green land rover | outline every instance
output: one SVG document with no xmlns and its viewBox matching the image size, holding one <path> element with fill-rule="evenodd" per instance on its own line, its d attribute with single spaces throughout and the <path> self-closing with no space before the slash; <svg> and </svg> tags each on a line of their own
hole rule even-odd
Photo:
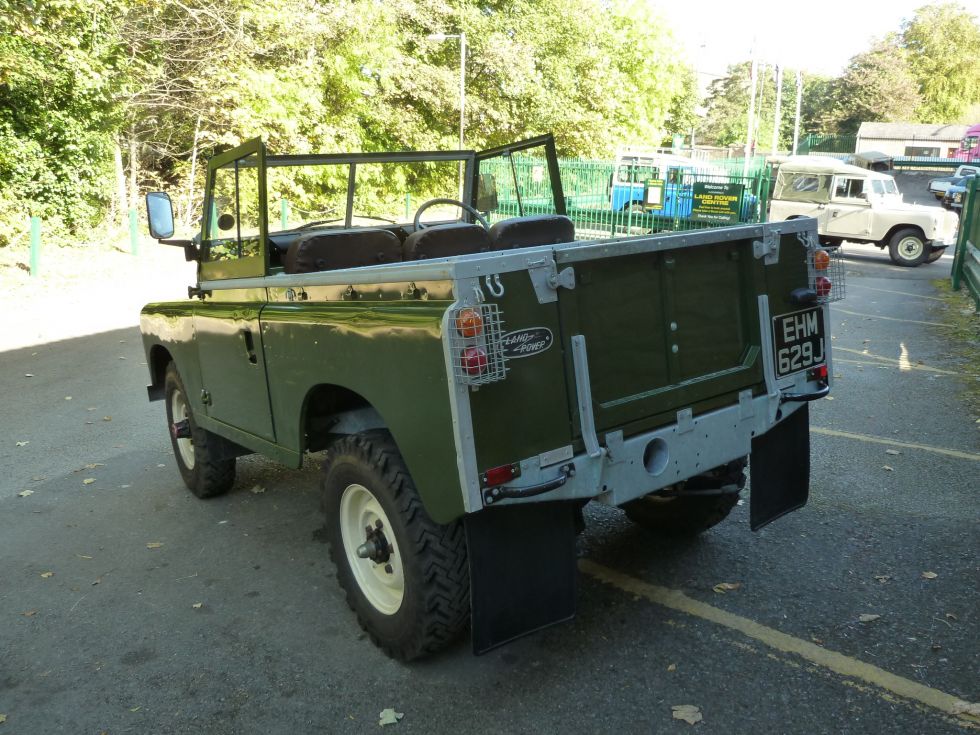
<svg viewBox="0 0 980 735">
<path fill-rule="evenodd" d="M 488 151 L 268 155 L 258 139 L 216 156 L 209 163 L 201 231 L 190 240 L 174 240 L 173 210 L 165 193 L 147 195 L 151 235 L 198 261 L 198 277 L 187 301 L 148 304 L 140 316 L 153 400 L 163 400 L 177 463 L 184 482 L 200 498 L 223 494 L 234 484 L 236 456 L 257 452 L 296 468 L 310 452 L 323 452 L 322 500 L 331 552 L 347 601 L 372 639 L 388 654 L 407 661 L 441 649 L 469 625 L 477 653 L 575 614 L 575 535 L 589 500 L 621 507 L 635 523 L 665 533 L 697 533 L 722 520 L 737 502 L 747 461 L 751 471 L 750 519 L 753 530 L 806 503 L 809 490 L 808 402 L 830 391 L 829 303 L 844 294 L 841 262 L 819 247 L 814 219 L 595 241 L 579 241 L 565 208 L 553 139 L 542 137 Z M 525 216 L 521 197 L 533 186 L 536 197 L 547 184 L 556 214 Z M 494 212 L 498 196 L 518 203 L 519 217 L 503 218 Z"/>
</svg>

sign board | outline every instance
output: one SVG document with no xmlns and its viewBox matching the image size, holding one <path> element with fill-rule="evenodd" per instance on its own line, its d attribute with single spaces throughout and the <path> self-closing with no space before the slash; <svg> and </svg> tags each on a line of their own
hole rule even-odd
<svg viewBox="0 0 980 735">
<path fill-rule="evenodd" d="M 644 190 L 644 207 L 658 209 L 663 208 L 663 195 L 665 183 L 663 179 L 649 179 L 645 181 Z"/>
<path fill-rule="evenodd" d="M 695 182 L 692 188 L 692 204 L 691 219 L 719 223 L 738 223 L 745 184 L 702 182 Z"/>
</svg>

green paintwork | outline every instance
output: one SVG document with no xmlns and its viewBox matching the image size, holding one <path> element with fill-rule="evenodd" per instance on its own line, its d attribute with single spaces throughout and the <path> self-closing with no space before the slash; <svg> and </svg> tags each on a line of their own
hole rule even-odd
<svg viewBox="0 0 980 735">
<path fill-rule="evenodd" d="M 566 378 L 560 338 L 561 330 L 557 303 L 539 304 L 526 271 L 503 274 L 500 278 L 506 294 L 499 300 L 503 312 L 504 330 L 508 332 L 534 327 L 545 327 L 552 331 L 554 342 L 548 350 L 532 356 L 509 360 L 506 380 L 482 386 L 470 395 L 478 467 L 481 471 L 513 462 L 572 443 L 571 425 L 566 400 Z"/>
</svg>

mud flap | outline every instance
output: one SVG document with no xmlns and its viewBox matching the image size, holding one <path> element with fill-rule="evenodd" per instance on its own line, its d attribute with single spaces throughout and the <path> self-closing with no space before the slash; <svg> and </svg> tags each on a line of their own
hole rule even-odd
<svg viewBox="0 0 980 735">
<path fill-rule="evenodd" d="M 768 432 L 753 439 L 750 460 L 750 522 L 753 532 L 784 515 L 805 505 L 808 499 L 810 465 L 808 404 L 804 403 L 797 410 Z"/>
<path fill-rule="evenodd" d="M 576 568 L 575 549 L 575 502 L 553 502 L 513 505 L 487 509 L 467 516 L 465 520 L 471 587 L 471 626 L 474 654 L 481 654 L 522 636 L 574 617 Z"/>
</svg>

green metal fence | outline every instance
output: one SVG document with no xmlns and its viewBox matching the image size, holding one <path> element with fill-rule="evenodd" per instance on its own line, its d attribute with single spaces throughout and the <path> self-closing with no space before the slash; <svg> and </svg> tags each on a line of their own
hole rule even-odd
<svg viewBox="0 0 980 735">
<path fill-rule="evenodd" d="M 955 290 L 959 290 L 965 284 L 973 297 L 977 310 L 980 311 L 980 249 L 980 191 L 978 191 L 978 179 L 974 177 L 968 187 L 962 209 L 958 236 L 952 271 L 952 285 Z"/>
<path fill-rule="evenodd" d="M 856 149 L 857 135 L 828 135 L 808 134 L 801 142 L 798 148 L 798 154 L 803 155 L 825 153 L 853 153 Z"/>
<path fill-rule="evenodd" d="M 761 156 L 748 161 L 736 159 L 708 163 L 692 162 L 691 166 L 673 164 L 661 166 L 628 164 L 582 159 L 564 159 L 559 161 L 567 213 L 575 224 L 577 239 L 594 239 L 661 232 L 702 229 L 730 224 L 764 222 L 768 207 L 770 172 Z M 494 174 L 498 196 L 498 209 L 490 215 L 493 221 L 520 215 L 554 213 L 545 160 L 529 157 L 518 159 L 515 155 L 511 160 L 493 161 L 493 168 L 480 170 Z M 728 194 L 730 212 L 728 216 L 707 211 L 703 192 L 706 188 Z M 651 185 L 659 189 L 658 196 L 652 204 L 648 194 Z"/>
</svg>

